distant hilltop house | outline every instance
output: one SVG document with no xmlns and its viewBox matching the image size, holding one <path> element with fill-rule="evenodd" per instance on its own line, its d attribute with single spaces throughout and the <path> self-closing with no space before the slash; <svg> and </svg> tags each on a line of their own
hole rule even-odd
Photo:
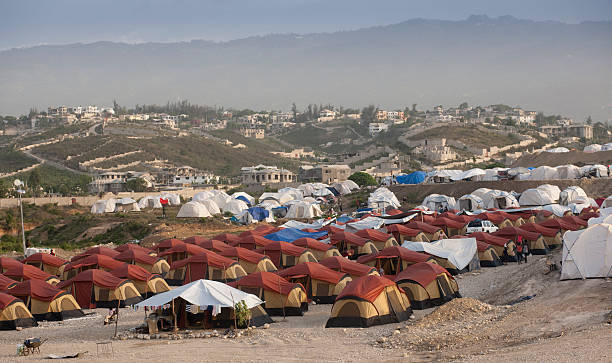
<svg viewBox="0 0 612 363">
<path fill-rule="evenodd" d="M 409 145 L 416 148 L 412 151 L 416 154 L 422 154 L 428 159 L 440 163 L 456 159 L 458 155 L 446 144 L 446 138 L 441 138 L 439 139 L 428 139 L 420 140 L 413 142 Z"/>
<path fill-rule="evenodd" d="M 376 119 L 380 121 L 393 120 L 397 120 L 406 121 L 407 118 L 403 111 L 394 111 L 378 110 L 376 114 Z"/>
<path fill-rule="evenodd" d="M 299 182 L 319 182 L 328 184 L 347 180 L 351 173 L 351 168 L 347 165 L 338 164 L 340 165 L 320 165 L 318 166 L 304 165 L 300 167 L 298 178 Z"/>
<path fill-rule="evenodd" d="M 90 193 L 105 193 L 109 192 L 113 193 L 117 193 L 125 191 L 126 184 L 130 180 L 139 178 L 145 181 L 146 187 L 149 188 L 154 186 L 154 178 L 148 173 L 128 171 L 129 172 L 104 172 L 94 175 L 92 182 L 89 183 L 88 188 Z"/>
<path fill-rule="evenodd" d="M 308 150 L 308 151 L 303 148 L 298 148 L 300 149 L 295 149 L 290 152 L 270 152 L 273 154 L 283 157 L 288 158 L 299 159 L 305 157 L 315 157 L 314 151 L 310 150 Z"/>
<path fill-rule="evenodd" d="M 102 117 L 109 118 L 114 117 L 115 113 L 114 109 L 110 107 L 86 106 L 76 106 L 72 107 L 62 106 L 54 107 L 52 106 L 47 108 L 47 118 L 57 119 L 64 123 L 71 124 L 78 121 L 83 121 L 94 120 Z"/>
<path fill-rule="evenodd" d="M 337 118 L 338 114 L 338 112 L 332 110 L 326 109 L 324 109 L 319 112 L 319 116 L 317 119 L 318 122 L 324 122 L 331 121 Z"/>
<path fill-rule="evenodd" d="M 266 166 L 260 164 L 260 165 L 248 167 L 241 167 L 241 173 L 242 183 L 246 185 L 253 184 L 260 184 L 267 185 L 265 184 L 288 183 L 295 182 L 297 178 L 294 173 L 286 169 L 275 167 L 277 166 Z"/>
<path fill-rule="evenodd" d="M 370 123 L 369 126 L 369 132 L 370 136 L 374 136 L 382 132 L 384 132 L 388 131 L 388 125 L 384 123 Z"/>
<path fill-rule="evenodd" d="M 261 128 L 241 128 L 239 131 L 240 134 L 245 137 L 248 138 L 263 139 L 265 136 L 265 129 Z"/>
<path fill-rule="evenodd" d="M 172 179 L 172 185 L 177 186 L 203 185 L 217 183 L 219 182 L 219 176 L 214 175 L 212 172 L 200 171 L 196 169 L 189 166 L 184 166 L 178 167 L 174 170 L 174 175 Z"/>
<path fill-rule="evenodd" d="M 555 125 L 546 125 L 540 127 L 540 131 L 550 137 L 575 137 L 589 139 L 593 139 L 593 128 L 591 125 L 583 124 L 572 124 L 572 120 L 566 119 L 564 120 L 560 120 L 559 124 Z"/>
</svg>

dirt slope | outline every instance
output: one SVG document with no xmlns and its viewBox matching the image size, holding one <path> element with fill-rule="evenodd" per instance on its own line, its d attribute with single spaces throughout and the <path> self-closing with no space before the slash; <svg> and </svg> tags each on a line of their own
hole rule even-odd
<svg viewBox="0 0 612 363">
<path fill-rule="evenodd" d="M 612 151 L 604 151 L 592 153 L 587 153 L 580 151 L 574 150 L 566 153 L 552 153 L 544 152 L 534 155 L 527 155 L 520 158 L 511 166 L 515 167 L 519 166 L 526 167 L 551 166 L 555 166 L 571 164 L 580 166 L 590 164 L 599 164 L 608 165 L 612 164 Z"/>
</svg>

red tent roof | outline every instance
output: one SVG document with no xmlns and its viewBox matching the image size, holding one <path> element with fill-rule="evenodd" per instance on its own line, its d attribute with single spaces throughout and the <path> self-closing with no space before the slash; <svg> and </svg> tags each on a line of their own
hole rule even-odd
<svg viewBox="0 0 612 363">
<path fill-rule="evenodd" d="M 583 220 L 587 221 L 591 218 L 596 218 L 600 216 L 600 213 L 598 212 L 591 211 L 587 212 L 583 209 L 578 217 L 582 219 Z"/>
<path fill-rule="evenodd" d="M 167 239 L 163 240 L 156 245 L 153 249 L 159 253 L 160 248 L 161 249 L 168 249 L 177 246 L 185 244 L 186 243 L 181 240 L 173 238 Z"/>
<path fill-rule="evenodd" d="M 104 255 L 113 258 L 120 253 L 119 252 L 107 247 L 101 246 L 96 246 L 98 247 L 93 247 L 88 249 L 82 253 L 78 255 L 73 257 L 71 260 L 73 262 L 88 256 L 97 254 L 98 255 Z"/>
<path fill-rule="evenodd" d="M 261 225 L 252 230 L 243 232 L 240 235 L 241 237 L 245 237 L 249 235 L 263 235 L 261 236 L 268 234 L 273 233 L 279 230 L 279 228 L 269 225 Z"/>
<path fill-rule="evenodd" d="M 67 265 L 64 270 L 65 271 L 86 266 L 96 266 L 96 268 L 114 269 L 126 263 L 122 262 L 105 255 L 94 254 L 80 259 L 75 262 L 72 262 Z"/>
<path fill-rule="evenodd" d="M 388 209 L 385 211 L 387 215 L 396 215 L 404 213 L 400 210 L 396 209 Z"/>
<path fill-rule="evenodd" d="M 72 278 L 68 280 L 61 282 L 56 286 L 61 289 L 69 286 L 73 283 L 80 282 L 90 282 L 98 286 L 108 289 L 114 289 L 118 287 L 129 280 L 119 278 L 106 271 L 97 269 L 89 269 L 79 273 L 79 274 Z M 75 293 L 73 290 L 73 296 Z"/>
<path fill-rule="evenodd" d="M 213 239 L 222 241 L 231 245 L 232 243 L 236 243 L 240 242 L 242 238 L 239 236 L 234 234 L 226 233 L 221 233 L 221 234 L 214 236 Z"/>
<path fill-rule="evenodd" d="M 523 238 L 527 240 L 532 240 L 532 241 L 536 240 L 540 237 L 541 233 L 527 231 L 518 227 L 508 226 L 510 227 L 505 227 L 493 233 L 493 235 L 502 237 L 506 237 L 514 240 L 519 234 Z"/>
<path fill-rule="evenodd" d="M 561 219 L 569 222 L 572 222 L 579 226 L 584 227 L 588 226 L 588 222 L 579 217 L 572 215 L 567 215 L 569 216 L 565 216 L 561 217 Z"/>
<path fill-rule="evenodd" d="M 375 259 L 380 258 L 389 258 L 398 257 L 404 261 L 415 262 L 425 262 L 429 261 L 433 258 L 426 254 L 419 252 L 413 251 L 403 247 L 399 246 L 389 246 L 376 253 L 360 256 L 357 260 L 358 263 L 366 263 Z"/>
<path fill-rule="evenodd" d="M 204 264 L 212 266 L 216 268 L 226 269 L 233 265 L 239 263 L 235 261 L 226 257 L 220 255 L 212 251 L 205 250 L 204 249 L 205 253 L 190 256 L 189 258 L 173 262 L 170 268 L 175 269 L 182 267 L 188 264 Z"/>
<path fill-rule="evenodd" d="M 244 237 L 240 237 L 239 241 L 230 243 L 231 246 L 245 247 L 246 248 L 251 246 L 255 247 L 256 246 L 263 247 L 272 242 L 271 240 L 265 238 L 265 237 L 258 235 L 249 235 Z"/>
<path fill-rule="evenodd" d="M 522 218 L 522 216 L 517 214 L 511 214 L 504 211 L 496 211 L 495 213 L 500 215 L 507 219 L 508 219 L 513 222 L 517 221 L 517 220 Z"/>
<path fill-rule="evenodd" d="M 314 279 L 323 281 L 334 284 L 338 283 L 343 278 L 348 274 L 335 271 L 318 263 L 312 262 L 303 262 L 278 272 L 278 275 L 282 277 L 289 278 L 296 276 L 302 276 L 307 275 Z"/>
<path fill-rule="evenodd" d="M 9 295 L 5 293 L 0 292 L 0 310 L 2 310 L 6 308 L 8 306 L 12 304 L 15 300 L 20 300 L 15 297 L 11 295 Z"/>
<path fill-rule="evenodd" d="M 159 275 L 151 273 L 142 267 L 140 266 L 128 264 L 124 264 L 124 265 L 113 270 L 109 273 L 118 278 L 126 279 L 145 282 L 150 280 L 150 279 Z"/>
<path fill-rule="evenodd" d="M 151 249 L 144 247 L 134 243 L 126 243 L 115 248 L 115 251 L 121 253 L 128 250 L 133 250 L 143 252 L 149 254 L 153 252 Z"/>
<path fill-rule="evenodd" d="M 377 270 L 373 267 L 361 264 L 340 256 L 333 256 L 324 259 L 318 263 L 329 268 L 333 270 L 349 274 L 353 276 L 364 276 L 369 274 L 373 270 Z"/>
<path fill-rule="evenodd" d="M 420 233 L 422 233 L 420 230 L 416 229 L 409 228 L 403 225 L 399 224 L 393 224 L 386 227 L 386 230 L 391 233 L 396 233 L 400 235 L 408 236 L 412 237 L 416 236 Z"/>
<path fill-rule="evenodd" d="M 0 290 L 4 290 L 8 289 L 18 283 L 14 280 L 1 274 L 0 275 Z"/>
<path fill-rule="evenodd" d="M 406 227 L 418 230 L 427 233 L 434 233 L 441 230 L 441 228 L 424 222 L 416 221 L 412 221 L 404 225 L 406 226 Z M 433 223 L 433 219 L 432 217 L 432 221 Z"/>
<path fill-rule="evenodd" d="M 396 283 L 384 277 L 374 275 L 368 275 L 356 279 L 350 282 L 337 297 L 337 301 L 344 298 L 354 297 L 368 301 L 372 303 L 382 292 L 386 287 L 395 285 Z M 397 289 L 402 293 L 405 292 L 401 289 Z"/>
<path fill-rule="evenodd" d="M 183 239 L 183 242 L 190 244 L 194 244 L 198 245 L 201 243 L 208 241 L 210 241 L 211 240 L 207 238 L 202 236 L 192 236 Z"/>
<path fill-rule="evenodd" d="M 532 232 L 540 233 L 545 236 L 549 237 L 553 237 L 557 235 L 558 232 L 559 234 L 559 229 L 545 227 L 539 224 L 535 223 L 527 223 L 520 226 L 519 227 L 519 228 Z"/>
<path fill-rule="evenodd" d="M 308 248 L 319 251 L 326 251 L 330 249 L 335 248 L 333 246 L 311 238 L 304 237 L 296 240 L 292 242 L 292 244 L 299 247 Z"/>
<path fill-rule="evenodd" d="M 291 291 L 297 287 L 301 288 L 305 292 L 304 288 L 301 284 L 290 282 L 275 273 L 263 271 L 264 272 L 256 272 L 248 275 L 235 282 L 230 283 L 229 285 L 235 287 L 243 286 L 260 288 L 282 294 L 283 295 L 288 295 Z"/>
<path fill-rule="evenodd" d="M 222 257 L 223 256 L 230 258 L 236 258 L 240 260 L 244 260 L 251 263 L 259 263 L 263 258 L 268 258 L 266 255 L 258 253 L 254 251 L 240 247 L 227 247 L 229 248 L 219 253 Z"/>
<path fill-rule="evenodd" d="M 497 212 L 484 212 L 477 215 L 476 216 L 477 218 L 490 221 L 497 225 L 498 225 L 503 222 L 507 218 Z"/>
<path fill-rule="evenodd" d="M 329 235 L 330 234 L 334 234 L 337 233 L 344 232 L 344 230 L 340 228 L 330 225 L 328 225 L 318 230 L 319 231 L 327 231 Z"/>
<path fill-rule="evenodd" d="M 210 250 L 211 250 L 218 253 L 219 252 L 223 251 L 229 248 L 231 248 L 232 247 L 224 242 L 217 240 L 207 240 L 202 242 L 196 243 L 196 245 L 205 249 Z"/>
<path fill-rule="evenodd" d="M 435 280 L 439 274 L 446 274 L 452 279 L 453 279 L 450 273 L 444 268 L 437 264 L 422 262 L 423 263 L 418 263 L 408 266 L 402 271 L 398 273 L 394 280 L 395 282 L 399 282 L 405 280 L 411 280 L 416 282 L 421 286 L 425 287 Z"/>
<path fill-rule="evenodd" d="M 459 222 L 466 224 L 475 219 L 477 218 L 475 216 L 465 215 L 459 215 L 452 213 L 448 212 L 444 212 L 438 217 L 445 217 L 453 220 Z"/>
<path fill-rule="evenodd" d="M 481 241 L 491 245 L 494 245 L 504 247 L 512 238 L 497 236 L 484 232 L 473 232 L 475 233 L 471 233 L 468 237 L 473 237 L 477 239 L 477 241 Z"/>
<path fill-rule="evenodd" d="M 330 238 L 331 244 L 337 244 L 341 242 L 345 242 L 348 244 L 360 246 L 364 246 L 367 241 L 366 239 L 359 236 L 353 233 L 342 230 L 339 232 L 333 232 Z"/>
<path fill-rule="evenodd" d="M 285 254 L 293 256 L 300 256 L 308 250 L 302 247 L 296 246 L 290 243 L 282 241 L 273 241 L 265 246 L 262 251 L 265 253 L 272 251 L 279 251 Z"/>
<path fill-rule="evenodd" d="M 357 236 L 373 241 L 385 242 L 392 237 L 391 235 L 378 230 L 370 229 L 363 229 L 355 233 Z"/>
<path fill-rule="evenodd" d="M 574 231 L 578 229 L 578 225 L 574 223 L 571 221 L 565 220 L 561 218 L 553 218 L 537 223 L 540 225 L 549 228 L 561 229 L 566 230 L 570 230 Z"/>
<path fill-rule="evenodd" d="M 536 214 L 537 216 L 548 217 L 552 216 L 553 214 L 553 212 L 546 210 L 539 210 Z"/>
<path fill-rule="evenodd" d="M 483 252 L 487 250 L 491 245 L 485 242 L 483 242 L 478 240 L 476 241 L 477 245 L 477 251 L 479 252 Z"/>
<path fill-rule="evenodd" d="M 21 265 L 10 268 L 4 273 L 5 276 L 17 280 L 26 280 L 35 279 L 45 281 L 53 277 L 53 276 L 45 272 L 34 266 L 30 265 L 21 264 Z"/>
<path fill-rule="evenodd" d="M 186 253 L 190 255 L 195 255 L 203 253 L 207 250 L 199 246 L 191 244 L 184 244 L 182 245 L 178 245 L 166 250 L 165 250 L 158 255 L 160 257 L 166 256 L 175 253 Z"/>
<path fill-rule="evenodd" d="M 149 255 L 145 252 L 135 249 L 133 250 L 126 250 L 121 253 L 115 257 L 115 260 L 120 261 L 131 263 L 134 261 L 148 265 L 153 265 L 161 259 L 158 257 Z"/>
<path fill-rule="evenodd" d="M 45 253 L 36 253 L 26 258 L 23 262 L 26 263 L 38 263 L 42 262 L 44 264 L 56 267 L 59 267 L 69 262 L 68 261 L 52 255 Z"/>
<path fill-rule="evenodd" d="M 437 217 L 432 223 L 433 226 L 444 227 L 460 229 L 464 227 L 465 223 L 464 222 L 460 222 L 446 217 Z"/>
<path fill-rule="evenodd" d="M 25 302 L 27 300 L 21 297 L 25 297 L 30 296 L 35 299 L 48 302 L 52 301 L 59 296 L 66 293 L 66 292 L 41 280 L 28 280 L 19 283 L 8 291 L 11 295 L 22 298 Z"/>
<path fill-rule="evenodd" d="M 8 257 L 0 257 L 0 269 L 8 269 L 22 265 L 23 263 L 15 259 Z"/>
</svg>

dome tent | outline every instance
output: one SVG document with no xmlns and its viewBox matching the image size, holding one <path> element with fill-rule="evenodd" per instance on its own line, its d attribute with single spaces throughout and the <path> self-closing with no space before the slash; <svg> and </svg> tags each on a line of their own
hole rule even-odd
<svg viewBox="0 0 612 363">
<path fill-rule="evenodd" d="M 21 300 L 11 295 L 0 292 L 0 330 L 14 330 L 17 328 L 23 328 L 34 327 L 38 325 L 34 318 L 25 305 Z"/>
<path fill-rule="evenodd" d="M 571 231 L 564 234 L 563 243 L 563 254 L 561 276 L 561 280 L 582 278 L 580 279 L 603 277 L 610 277 L 612 270 L 612 225 L 603 223 L 590 226 L 586 230 L 576 231 Z"/>
<path fill-rule="evenodd" d="M 566 206 L 572 203 L 576 203 L 577 201 L 581 202 L 588 198 L 587 194 L 581 187 L 577 186 L 571 186 L 561 191 L 559 198 L 559 204 Z"/>
<path fill-rule="evenodd" d="M 23 263 L 31 265 L 36 267 L 47 273 L 52 275 L 59 276 L 62 274 L 63 270 L 68 263 L 68 261 L 52 255 L 45 253 L 37 253 L 27 257 L 23 262 Z"/>
<path fill-rule="evenodd" d="M 456 205 L 459 210 L 464 211 L 474 211 L 484 209 L 484 205 L 483 200 L 479 197 L 473 194 L 466 194 L 458 199 Z"/>
<path fill-rule="evenodd" d="M 379 275 L 375 267 L 365 265 L 348 259 L 340 256 L 333 256 L 324 259 L 318 263 L 338 272 L 347 273 L 354 279 L 360 277 L 373 274 L 375 275 Z"/>
<path fill-rule="evenodd" d="M 65 289 L 71 293 L 82 308 L 107 308 L 126 307 L 142 300 L 142 298 L 133 283 L 126 279 L 121 279 L 114 276 L 110 273 L 102 270 L 91 269 L 82 272 L 70 280 L 64 281 L 58 284 L 58 288 Z"/>
<path fill-rule="evenodd" d="M 111 271 L 111 274 L 119 278 L 128 279 L 132 282 L 138 291 L 143 297 L 147 297 L 170 290 L 170 288 L 161 275 L 151 273 L 142 267 L 135 265 L 126 264 Z"/>
<path fill-rule="evenodd" d="M 278 275 L 285 278 L 290 281 L 301 283 L 305 288 L 309 298 L 320 304 L 332 304 L 334 300 L 351 280 L 351 277 L 347 274 L 335 271 L 315 262 L 303 262 L 292 267 L 279 271 Z"/>
<path fill-rule="evenodd" d="M 332 308 L 331 315 L 326 324 L 326 328 L 335 327 L 367 327 L 404 321 L 410 317 L 412 310 L 407 296 L 394 282 L 384 277 L 373 275 L 368 275 L 352 281 L 337 298 Z"/>
<path fill-rule="evenodd" d="M 196 201 L 190 201 L 192 202 L 185 203 L 180 209 L 177 215 L 177 218 L 199 218 L 212 217 L 208 210 L 203 204 Z"/>
<path fill-rule="evenodd" d="M 19 298 L 25 302 L 27 302 L 27 306 L 34 317 L 38 320 L 60 321 L 66 319 L 85 316 L 79 305 L 71 294 L 58 288 L 39 280 L 29 280 L 19 283 L 8 291 L 12 295 Z"/>
<path fill-rule="evenodd" d="M 406 293 L 413 309 L 425 309 L 443 304 L 455 298 L 461 297 L 458 284 L 447 270 L 437 264 L 422 262 L 407 267 L 396 276 L 394 280 L 397 284 L 399 288 L 403 289 Z"/>
</svg>

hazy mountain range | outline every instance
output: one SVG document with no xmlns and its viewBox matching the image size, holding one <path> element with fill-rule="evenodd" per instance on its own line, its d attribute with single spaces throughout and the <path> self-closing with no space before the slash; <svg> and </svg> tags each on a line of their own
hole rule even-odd
<svg viewBox="0 0 612 363">
<path fill-rule="evenodd" d="M 220 43 L 198 40 L 188 42 L 128 44 L 108 42 L 33 47 L 0 51 L 0 114 L 25 113 L 31 107 L 45 108 L 49 105 L 110 104 L 114 98 L 121 104 L 164 103 L 168 100 L 187 99 L 195 103 L 259 109 L 289 109 L 292 101 L 301 106 L 310 103 L 330 103 L 353 107 L 375 104 L 382 107 L 401 108 L 416 103 L 423 108 L 438 104 L 455 105 L 465 101 L 472 104 L 504 103 L 554 113 L 569 115 L 581 120 L 590 114 L 595 121 L 612 120 L 612 22 L 585 22 L 578 24 L 522 20 L 511 17 L 490 18 L 485 16 L 473 16 L 463 21 L 447 21 L 415 19 L 392 25 L 343 32 L 299 35 L 287 34 L 252 37 Z"/>
</svg>

